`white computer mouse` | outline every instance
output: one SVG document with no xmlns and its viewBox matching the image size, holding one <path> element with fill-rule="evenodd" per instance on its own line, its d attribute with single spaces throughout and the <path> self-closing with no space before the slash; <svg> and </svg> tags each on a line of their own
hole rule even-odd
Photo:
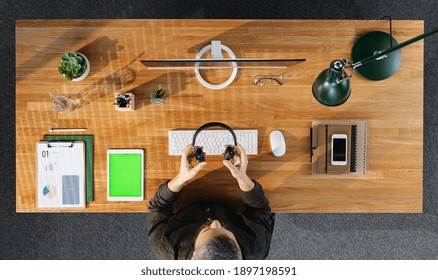
<svg viewBox="0 0 438 280">
<path fill-rule="evenodd" d="M 283 135 L 281 131 L 275 130 L 277 131 L 272 131 L 270 134 L 270 140 L 271 148 L 273 153 L 276 157 L 280 157 L 284 155 L 286 151 L 286 147 L 285 140 Z"/>
</svg>

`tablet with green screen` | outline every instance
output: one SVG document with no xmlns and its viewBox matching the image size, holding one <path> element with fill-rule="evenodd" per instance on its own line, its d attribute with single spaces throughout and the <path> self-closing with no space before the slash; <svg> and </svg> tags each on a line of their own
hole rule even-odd
<svg viewBox="0 0 438 280">
<path fill-rule="evenodd" d="M 113 149 L 107 151 L 107 165 L 108 169 L 107 174 L 108 175 L 107 182 L 107 199 L 110 201 L 140 201 L 144 199 L 144 151 L 140 149 Z"/>
</svg>

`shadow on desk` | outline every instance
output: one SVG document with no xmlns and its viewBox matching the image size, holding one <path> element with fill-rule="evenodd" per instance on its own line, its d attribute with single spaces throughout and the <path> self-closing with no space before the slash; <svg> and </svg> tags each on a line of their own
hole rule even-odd
<svg viewBox="0 0 438 280">
<path fill-rule="evenodd" d="M 175 205 L 175 210 L 178 211 L 188 204 L 207 198 L 212 200 L 216 200 L 229 203 L 238 207 L 242 207 L 243 203 L 238 185 L 235 178 L 231 174 L 227 167 L 223 166 L 222 159 L 219 155 L 210 157 L 207 154 L 207 162 L 209 162 L 205 169 L 209 168 L 212 170 L 204 170 L 199 173 L 198 178 L 188 184 L 182 191 L 180 197 Z M 264 188 L 266 194 L 269 200 L 269 192 L 274 192 L 278 188 L 284 187 L 286 182 L 293 179 L 295 172 L 306 172 L 300 169 L 286 176 L 277 176 L 273 178 L 278 185 L 267 189 L 259 179 L 265 178 L 274 171 L 271 167 L 275 166 L 277 169 L 300 156 L 300 154 L 294 152 L 294 147 L 298 147 L 298 140 L 294 135 L 285 133 L 285 136 L 288 140 L 287 149 L 289 153 L 287 157 L 276 158 L 271 152 L 260 154 L 256 156 L 249 156 L 249 167 L 247 173 L 250 178 L 260 182 Z M 268 138 L 270 132 L 263 128 L 259 128 L 259 148 L 264 147 L 263 140 Z M 309 168 L 307 166 L 301 168 Z"/>
<path fill-rule="evenodd" d="M 76 42 L 81 42 L 87 39 L 90 35 L 86 29 L 80 27 L 89 27 L 89 23 L 86 21 L 70 21 L 68 24 L 68 28 L 64 28 L 64 32 L 54 36 L 50 38 L 45 38 L 45 42 L 43 46 L 36 51 L 32 51 L 32 56 L 27 60 L 19 65 L 17 65 L 17 73 L 21 73 L 17 77 L 17 83 L 31 76 L 32 73 L 38 72 L 41 66 L 45 66 L 48 60 L 55 60 L 59 62 L 63 53 L 53 53 L 53 46 L 65 45 L 65 37 L 74 37 Z M 44 63 L 33 63 L 36 57 L 45 59 Z M 66 49 L 65 52 L 72 51 L 76 51 Z M 96 32 L 98 27 L 94 26 Z M 92 58 L 91 55 L 86 58 Z M 104 28 L 103 24 L 100 28 Z M 51 38 L 55 38 L 51 41 L 50 40 Z M 29 67 L 30 64 L 34 67 Z M 87 55 L 86 53 L 83 54 Z M 89 69 L 92 70 L 93 68 Z"/>
<path fill-rule="evenodd" d="M 135 57 L 121 69 L 115 71 L 80 91 L 79 93 L 69 97 L 77 102 L 77 109 L 88 105 L 101 98 L 106 96 L 110 92 L 114 94 L 123 88 L 127 87 L 133 83 L 136 79 L 137 74 L 135 70 L 129 67 L 134 63 L 145 53 L 141 52 Z M 101 67 L 100 67 L 95 71 L 100 71 L 105 67 L 105 62 L 100 62 Z M 109 59 L 107 62 L 109 63 Z"/>
<path fill-rule="evenodd" d="M 160 75 L 152 80 L 145 83 L 130 90 L 130 92 L 134 94 L 136 99 L 136 111 L 146 106 L 151 105 L 150 96 L 152 89 L 162 89 L 166 90 L 167 98 L 171 97 L 173 95 L 183 91 L 186 89 L 186 84 L 187 74 L 182 71 L 178 72 L 172 72 Z"/>
<path fill-rule="evenodd" d="M 70 97 L 77 102 L 77 109 L 88 105 L 94 102 L 103 97 L 107 96 L 109 92 L 115 93 L 121 89 L 131 84 L 136 78 L 136 74 L 134 70 L 128 66 L 127 66 L 110 74 L 91 85 L 83 89 L 76 94 Z"/>
<path fill-rule="evenodd" d="M 89 60 L 91 65 L 90 72 L 89 76 L 93 76 L 94 74 L 98 73 L 108 66 L 111 61 L 118 59 L 118 53 L 124 49 L 124 47 L 118 44 L 118 39 L 111 40 L 106 36 L 98 38 L 91 43 L 85 46 L 77 51 L 87 56 Z"/>
</svg>

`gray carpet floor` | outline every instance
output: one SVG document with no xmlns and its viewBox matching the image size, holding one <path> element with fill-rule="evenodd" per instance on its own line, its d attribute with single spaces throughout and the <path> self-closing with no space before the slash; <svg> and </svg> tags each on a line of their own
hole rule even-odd
<svg viewBox="0 0 438 280">
<path fill-rule="evenodd" d="M 389 14 L 394 19 L 420 19 L 425 21 L 425 31 L 438 27 L 437 4 L 436 0 L 398 1 L 364 0 L 346 1 L 288 1 L 284 0 L 272 1 L 261 0 L 227 1 L 190 1 L 105 0 L 91 1 L 87 0 L 63 1 L 0 0 L 0 63 L 3 75 L 0 76 L 0 93 L 7 101 L 0 102 L 0 179 L 0 259 L 153 259 L 147 239 L 147 214 L 15 214 L 15 19 L 123 18 L 198 18 L 263 19 L 377 19 Z M 438 259 L 438 167 L 436 163 L 438 159 L 438 115 L 435 110 L 438 106 L 438 35 L 425 40 L 424 93 L 424 214 L 278 214 L 269 259 Z"/>
</svg>

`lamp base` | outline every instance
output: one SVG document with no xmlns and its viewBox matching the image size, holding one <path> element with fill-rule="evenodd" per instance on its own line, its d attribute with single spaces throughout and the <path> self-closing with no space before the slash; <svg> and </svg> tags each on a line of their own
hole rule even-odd
<svg viewBox="0 0 438 280">
<path fill-rule="evenodd" d="M 374 55 L 376 51 L 382 51 L 391 47 L 390 39 L 393 46 L 397 45 L 398 43 L 394 38 L 385 32 L 378 31 L 374 31 L 365 34 L 356 41 L 352 49 L 351 56 L 351 60 L 353 64 Z M 370 80 L 383 80 L 392 76 L 399 68 L 401 61 L 401 50 L 396 50 L 386 55 L 380 59 L 376 60 L 355 68 L 355 71 L 361 76 Z"/>
</svg>

